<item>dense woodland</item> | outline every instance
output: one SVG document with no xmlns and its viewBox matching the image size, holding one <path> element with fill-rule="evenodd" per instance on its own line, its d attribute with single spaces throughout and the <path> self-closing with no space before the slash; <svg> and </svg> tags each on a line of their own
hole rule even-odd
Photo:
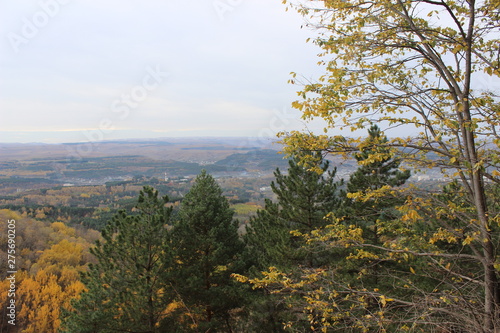
<svg viewBox="0 0 500 333">
<path fill-rule="evenodd" d="M 130 209 L 122 210 L 109 219 L 99 238 L 97 231 L 85 228 L 72 228 L 61 222 L 44 222 L 7 210 L 2 210 L 4 220 L 15 219 L 20 227 L 16 230 L 20 256 L 18 279 L 19 318 L 17 329 L 28 332 L 101 332 L 124 331 L 141 332 L 272 331 L 284 331 L 286 325 L 308 330 L 311 326 L 305 313 L 298 314 L 296 307 L 288 295 L 282 297 L 263 289 L 256 289 L 242 282 L 247 277 L 258 277 L 267 267 L 278 267 L 291 272 L 300 267 L 325 267 L 333 262 L 329 250 L 308 249 L 307 241 L 298 234 L 311 232 L 328 224 L 324 217 L 328 212 L 351 208 L 346 190 L 358 182 L 361 175 L 380 169 L 373 186 L 385 183 L 401 186 L 410 174 L 396 170 L 399 164 L 394 161 L 384 161 L 385 169 L 379 164 L 360 168 L 346 185 L 335 177 L 335 170 L 319 154 L 315 154 L 321 173 L 299 165 L 297 158 L 290 161 L 285 174 L 279 168 L 274 172 L 275 180 L 270 184 L 276 200 L 266 199 L 265 205 L 249 222 L 243 233 L 238 232 L 239 222 L 234 219 L 234 212 L 215 179 L 203 170 L 178 206 L 171 205 L 168 196 L 161 197 L 153 187 L 145 186 Z M 8 280 L 2 286 L 3 299 L 7 299 Z M 4 319 L 3 329 L 13 331 Z M 374 128 L 370 135 L 377 136 L 381 133 Z M 7 249 L 7 236 L 0 246 Z M 32 313 L 34 307 L 41 310 Z"/>
<path fill-rule="evenodd" d="M 9 325 L 3 315 L 0 330 L 5 332 L 130 333 L 191 332 L 379 332 L 493 333 L 500 331 L 500 169 L 500 95 L 494 88 L 500 77 L 500 4 L 499 0 L 469 1 L 309 1 L 301 5 L 287 4 L 298 10 L 319 33 L 314 42 L 321 48 L 320 61 L 326 73 L 315 82 L 294 77 L 292 83 L 304 84 L 298 100 L 293 103 L 306 120 L 320 118 L 325 121 L 325 134 L 302 132 L 280 133 L 289 166 L 277 168 L 269 185 L 273 194 L 265 199 L 246 224 L 236 220 L 230 196 L 207 170 L 201 171 L 180 196 L 164 187 L 161 194 L 151 183 L 105 218 L 100 232 L 64 221 L 42 221 L 50 211 L 0 210 L 1 220 L 15 219 L 19 261 L 16 278 L 17 326 Z M 438 168 L 446 182 L 429 190 L 407 182 L 411 174 Z M 357 161 L 356 170 L 342 180 L 326 157 L 339 155 Z M 2 279 L 0 300 L 6 309 L 9 280 Z M 0 251 L 8 249 L 7 226 L 2 224 Z M 338 135 L 340 128 L 364 133 L 357 136 Z"/>
<path fill-rule="evenodd" d="M 72 228 L 61 222 L 43 222 L 9 210 L 1 210 L 3 220 L 16 219 L 19 257 L 17 278 L 18 316 L 16 330 L 4 320 L 1 325 L 6 332 L 200 332 L 375 331 L 439 331 L 440 327 L 457 329 L 459 322 L 453 322 L 453 315 L 465 316 L 468 311 L 478 311 L 480 292 L 468 284 L 478 271 L 471 262 L 458 263 L 452 254 L 455 250 L 466 256 L 464 245 L 472 239 L 465 229 L 458 239 L 432 221 L 421 221 L 405 205 L 406 199 L 395 191 L 367 199 L 357 199 L 360 193 L 387 187 L 410 190 L 405 184 L 410 175 L 409 170 L 402 170 L 399 159 L 387 158 L 366 163 L 380 149 L 378 145 L 369 145 L 367 149 L 355 156 L 360 166 L 347 180 L 338 180 L 335 169 L 320 153 L 306 152 L 290 160 L 288 170 L 275 170 L 275 180 L 270 184 L 276 200 L 266 199 L 264 207 L 253 216 L 241 234 L 227 198 L 213 177 L 203 171 L 196 179 L 179 205 L 171 205 L 168 196 L 161 196 L 152 186 L 144 186 L 131 208 L 119 212 L 109 219 L 100 236 L 97 231 L 85 228 Z M 384 251 L 386 244 L 394 244 L 402 238 L 425 246 L 428 251 L 449 259 L 445 262 L 418 256 L 411 249 Z M 451 182 L 434 195 L 466 211 L 470 210 L 460 198 L 463 190 L 456 182 Z M 365 141 L 374 143 L 387 140 L 374 125 Z M 438 319 L 441 323 L 418 323 L 419 308 L 428 306 L 424 315 Z M 442 276 L 453 265 L 462 266 L 463 281 L 454 275 Z M 445 313 L 468 302 L 463 314 L 456 311 L 445 321 L 440 309 Z M 498 188 L 492 184 L 489 189 L 492 198 L 500 199 Z M 2 299 L 7 299 L 8 280 L 1 285 Z M 309 156 L 309 165 L 300 165 L 304 154 Z M 458 223 L 457 218 L 448 216 L 450 226 Z M 430 303 L 416 303 L 423 294 Z M 0 247 L 7 249 L 7 237 L 3 237 Z"/>
<path fill-rule="evenodd" d="M 57 187 L 46 189 L 27 190 L 14 195 L 0 196 L 0 208 L 17 211 L 23 216 L 49 222 L 60 221 L 72 227 L 82 227 L 95 229 L 100 231 L 113 216 L 120 210 L 129 210 L 133 208 L 140 190 L 145 186 L 154 187 L 162 195 L 169 195 L 170 199 L 169 205 L 177 206 L 192 185 L 194 178 L 171 179 L 167 181 L 151 177 L 143 176 L 127 181 L 108 182 L 104 185 Z M 264 198 L 272 196 L 269 184 L 272 177 L 267 176 L 259 178 L 248 178 L 226 177 L 217 179 L 236 214 L 236 218 L 243 224 L 248 221 L 249 217 L 263 204 Z"/>
<path fill-rule="evenodd" d="M 102 152 L 80 159 L 65 155 L 60 146 L 66 146 L 65 144 L 43 145 L 0 145 L 0 150 L 7 160 L 0 162 L 0 194 L 11 196 L 23 191 L 36 189 L 45 190 L 49 188 L 68 186 L 94 186 L 103 185 L 112 186 L 117 185 L 136 184 L 140 181 L 146 181 L 158 187 L 158 183 L 167 178 L 166 184 L 174 184 L 183 179 L 197 175 L 203 169 L 217 177 L 244 177 L 251 176 L 255 178 L 265 175 L 270 175 L 275 168 L 286 166 L 286 161 L 276 150 L 256 147 L 250 148 L 238 147 L 237 139 L 229 140 L 223 148 L 216 143 L 205 143 L 206 146 L 199 146 L 199 140 L 194 139 L 190 140 L 186 139 L 186 142 L 175 144 L 164 141 L 149 143 L 129 141 L 117 142 L 102 142 L 104 152 L 110 154 L 102 156 Z M 206 156 L 207 152 L 211 152 L 210 157 Z"/>
</svg>

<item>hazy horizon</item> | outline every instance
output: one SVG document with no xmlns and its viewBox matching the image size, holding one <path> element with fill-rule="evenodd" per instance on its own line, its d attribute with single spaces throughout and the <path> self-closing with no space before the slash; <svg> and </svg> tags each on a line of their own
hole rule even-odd
<svg viewBox="0 0 500 333">
<path fill-rule="evenodd" d="M 173 136 L 271 136 L 280 130 L 305 129 L 299 112 L 290 107 L 301 87 L 287 83 L 292 71 L 304 76 L 306 81 L 319 76 L 321 69 L 316 65 L 319 48 L 305 41 L 317 33 L 305 27 L 303 18 L 293 10 L 287 11 L 281 1 L 255 0 L 251 1 L 199 0 L 188 2 L 178 0 L 145 2 L 109 0 L 105 1 L 31 0 L 20 2 L 0 2 L 0 50 L 0 142 L 80 142 L 102 137 L 113 140 L 132 136 L 146 137 Z"/>
<path fill-rule="evenodd" d="M 17 141 L 0 141 L 0 144 L 45 144 L 49 145 L 72 144 L 79 144 L 92 143 L 97 144 L 101 143 L 128 142 L 166 142 L 170 141 L 175 142 L 188 142 L 200 140 L 210 140 L 219 141 L 224 140 L 224 141 L 233 139 L 236 140 L 243 140 L 250 143 L 255 141 L 260 142 L 276 142 L 280 140 L 277 136 L 248 136 L 226 135 L 188 135 L 184 136 L 155 136 L 147 137 L 135 136 L 116 138 L 104 138 L 101 140 L 92 140 L 70 141 L 51 142 L 33 141 L 27 141 L 23 142 Z"/>
</svg>

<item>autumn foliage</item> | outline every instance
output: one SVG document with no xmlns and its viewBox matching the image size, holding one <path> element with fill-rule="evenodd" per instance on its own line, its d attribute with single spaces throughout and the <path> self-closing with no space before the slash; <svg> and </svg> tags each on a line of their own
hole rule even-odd
<svg viewBox="0 0 500 333">
<path fill-rule="evenodd" d="M 7 210 L 0 210 L 0 221 L 6 221 L 12 219 L 16 219 L 16 243 L 18 244 L 16 260 L 17 267 L 16 280 L 16 302 L 17 318 L 15 327 L 6 323 L 8 318 L 3 315 L 1 325 L 4 332 L 22 332 L 31 333 L 46 332 L 59 332 L 61 309 L 69 307 L 71 299 L 77 297 L 84 288 L 80 280 L 80 273 L 85 271 L 87 263 L 91 260 L 89 249 L 98 236 L 97 232 L 92 230 L 78 231 L 60 222 L 47 223 L 21 216 L 14 212 Z M 2 308 L 6 308 L 7 295 L 9 288 L 9 281 L 5 279 L 5 271 L 0 284 L 0 300 L 2 304 Z M 0 240 L 0 247 L 4 252 L 7 248 L 6 236 Z M 6 267 L 7 253 L 1 252 L 2 267 Z M 0 235 L 6 235 L 6 223 L 1 223 L 0 228 Z"/>
</svg>

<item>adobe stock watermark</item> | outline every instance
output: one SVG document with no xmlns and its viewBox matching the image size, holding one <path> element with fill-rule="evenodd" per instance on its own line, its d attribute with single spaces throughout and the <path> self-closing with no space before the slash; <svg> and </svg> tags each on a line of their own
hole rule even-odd
<svg viewBox="0 0 500 333">
<path fill-rule="evenodd" d="M 16 304 L 16 292 L 17 288 L 16 283 L 16 275 L 17 271 L 16 258 L 16 220 L 10 218 L 7 222 L 7 269 L 6 273 L 9 275 L 5 278 L 8 282 L 8 285 L 6 311 L 7 320 L 8 324 L 15 326 L 16 324 L 16 317 L 17 313 Z"/>
<path fill-rule="evenodd" d="M 214 0 L 213 5 L 214 9 L 217 14 L 217 15 L 221 21 L 224 21 L 227 14 L 232 12 L 239 6 L 243 3 L 243 0 Z"/>
<path fill-rule="evenodd" d="M 489 75 L 481 73 L 471 82 L 472 89 L 478 92 L 487 92 L 495 94 L 497 97 L 500 93 L 500 77 L 493 75 Z"/>
<path fill-rule="evenodd" d="M 280 132 L 285 131 L 287 126 L 291 124 L 296 118 L 297 113 L 292 110 L 288 108 L 284 107 L 281 111 L 279 110 L 273 110 L 273 115 L 269 121 L 269 125 L 261 129 L 258 134 L 258 138 L 261 144 L 264 143 L 265 139 L 275 137 Z"/>
<path fill-rule="evenodd" d="M 66 147 L 69 155 L 67 159 L 73 159 L 80 160 L 94 152 L 99 142 L 105 140 L 105 135 L 114 129 L 117 121 L 122 121 L 128 118 L 133 110 L 137 109 L 147 98 L 151 92 L 158 88 L 163 81 L 169 76 L 168 72 L 162 71 L 159 65 L 155 67 L 146 66 L 146 74 L 143 78 L 140 84 L 135 85 L 128 93 L 124 93 L 118 98 L 113 101 L 110 106 L 110 113 L 109 117 L 101 119 L 97 129 L 82 131 L 82 133 L 88 141 L 84 143 Z"/>
<path fill-rule="evenodd" d="M 14 32 L 7 33 L 7 38 L 11 46 L 15 53 L 19 53 L 21 46 L 27 44 L 38 35 L 40 31 L 48 25 L 52 19 L 60 13 L 62 6 L 66 5 L 72 1 L 70 0 L 42 0 L 38 2 L 40 9 L 35 12 L 30 18 L 23 17 L 21 27 L 18 33 Z"/>
</svg>

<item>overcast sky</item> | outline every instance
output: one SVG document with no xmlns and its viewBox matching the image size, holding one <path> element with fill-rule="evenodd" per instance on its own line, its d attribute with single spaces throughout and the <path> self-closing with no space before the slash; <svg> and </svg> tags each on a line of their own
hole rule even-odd
<svg viewBox="0 0 500 333">
<path fill-rule="evenodd" d="M 288 84 L 291 70 L 312 78 L 318 76 L 320 69 L 316 66 L 318 47 L 305 41 L 315 33 L 307 28 L 301 29 L 302 17 L 293 11 L 286 11 L 280 0 L 58 0 L 19 1 L 0 0 L 0 142 L 77 142 L 91 140 L 149 137 L 192 136 L 254 136 L 271 135 L 278 130 L 304 128 L 299 112 L 289 107 L 300 87 Z"/>
</svg>

